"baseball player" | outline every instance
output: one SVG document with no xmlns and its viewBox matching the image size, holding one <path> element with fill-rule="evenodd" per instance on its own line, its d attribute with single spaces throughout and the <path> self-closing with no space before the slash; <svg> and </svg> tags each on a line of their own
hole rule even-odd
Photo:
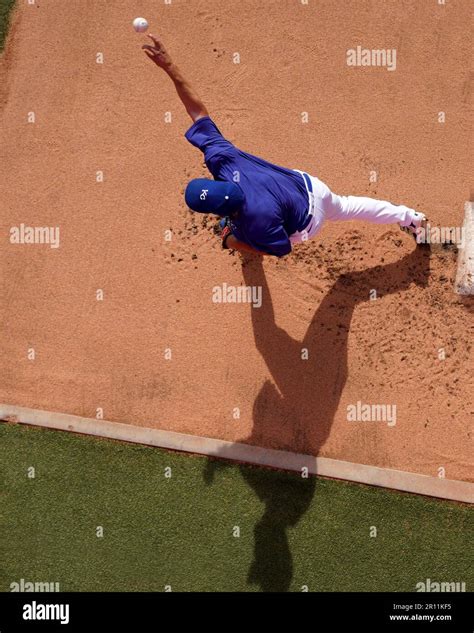
<svg viewBox="0 0 474 633">
<path fill-rule="evenodd" d="M 241 150 L 223 137 L 201 100 L 173 62 L 163 44 L 155 37 L 150 35 L 151 44 L 142 45 L 145 53 L 154 63 L 165 71 L 174 83 L 178 94 L 193 122 L 186 134 L 187 140 L 203 152 L 206 164 L 214 179 L 195 179 L 188 183 L 184 199 L 191 210 L 201 213 L 212 213 L 222 217 L 220 224 L 223 248 L 280 257 L 290 253 L 294 244 L 313 238 L 321 229 L 325 221 L 360 220 L 381 224 L 397 224 L 415 237 L 427 222 L 425 215 L 406 206 L 364 197 L 335 195 L 321 180 L 304 172 L 277 166 Z"/>
</svg>

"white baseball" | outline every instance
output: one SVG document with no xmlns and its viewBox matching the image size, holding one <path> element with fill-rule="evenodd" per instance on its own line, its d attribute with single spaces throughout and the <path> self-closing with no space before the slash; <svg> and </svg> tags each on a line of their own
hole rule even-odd
<svg viewBox="0 0 474 633">
<path fill-rule="evenodd" d="M 135 31 L 140 33 L 145 32 L 148 28 L 148 22 L 145 18 L 139 17 L 138 17 L 133 20 L 133 26 L 135 30 Z"/>
</svg>

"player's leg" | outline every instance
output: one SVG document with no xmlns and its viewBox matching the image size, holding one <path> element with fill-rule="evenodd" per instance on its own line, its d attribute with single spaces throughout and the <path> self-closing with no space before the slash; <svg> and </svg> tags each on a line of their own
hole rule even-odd
<svg viewBox="0 0 474 633">
<path fill-rule="evenodd" d="M 365 197 L 349 196 L 339 196 L 331 192 L 324 202 L 326 219 L 332 221 L 337 221 L 358 220 L 381 224 L 398 224 L 402 227 L 410 230 L 414 233 L 426 220 L 425 215 L 404 205 L 395 205 L 387 201 Z"/>
<path fill-rule="evenodd" d="M 326 215 L 326 219 L 338 221 L 351 220 L 359 220 L 383 224 L 398 223 L 404 225 L 410 223 L 416 211 L 404 205 L 395 205 L 387 201 L 365 197 L 351 196 L 339 196 L 331 192 L 330 199 L 325 200 Z"/>
</svg>

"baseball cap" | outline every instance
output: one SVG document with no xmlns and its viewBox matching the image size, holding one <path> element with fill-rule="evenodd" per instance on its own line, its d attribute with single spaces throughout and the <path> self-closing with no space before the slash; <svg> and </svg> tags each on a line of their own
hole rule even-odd
<svg viewBox="0 0 474 633">
<path fill-rule="evenodd" d="M 245 199 L 244 195 L 240 187 L 236 183 L 225 181 L 216 181 L 208 179 L 194 179 L 188 183 L 185 194 L 186 203 L 190 209 L 197 212 L 204 213 L 213 213 L 220 216 L 227 216 L 241 208 Z"/>
</svg>

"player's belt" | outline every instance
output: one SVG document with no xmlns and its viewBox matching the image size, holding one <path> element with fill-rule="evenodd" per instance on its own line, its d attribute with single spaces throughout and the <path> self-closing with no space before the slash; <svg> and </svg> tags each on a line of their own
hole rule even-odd
<svg viewBox="0 0 474 633">
<path fill-rule="evenodd" d="M 308 195 L 309 203 L 308 213 L 307 217 L 304 222 L 300 232 L 306 229 L 310 223 L 314 214 L 314 198 L 312 182 L 310 177 L 306 172 L 299 171 L 303 178 L 304 179 Z"/>
<path fill-rule="evenodd" d="M 307 173 L 303 172 L 301 172 L 302 175 L 306 183 L 308 191 L 312 193 L 313 191 L 312 183 L 311 179 Z"/>
</svg>

